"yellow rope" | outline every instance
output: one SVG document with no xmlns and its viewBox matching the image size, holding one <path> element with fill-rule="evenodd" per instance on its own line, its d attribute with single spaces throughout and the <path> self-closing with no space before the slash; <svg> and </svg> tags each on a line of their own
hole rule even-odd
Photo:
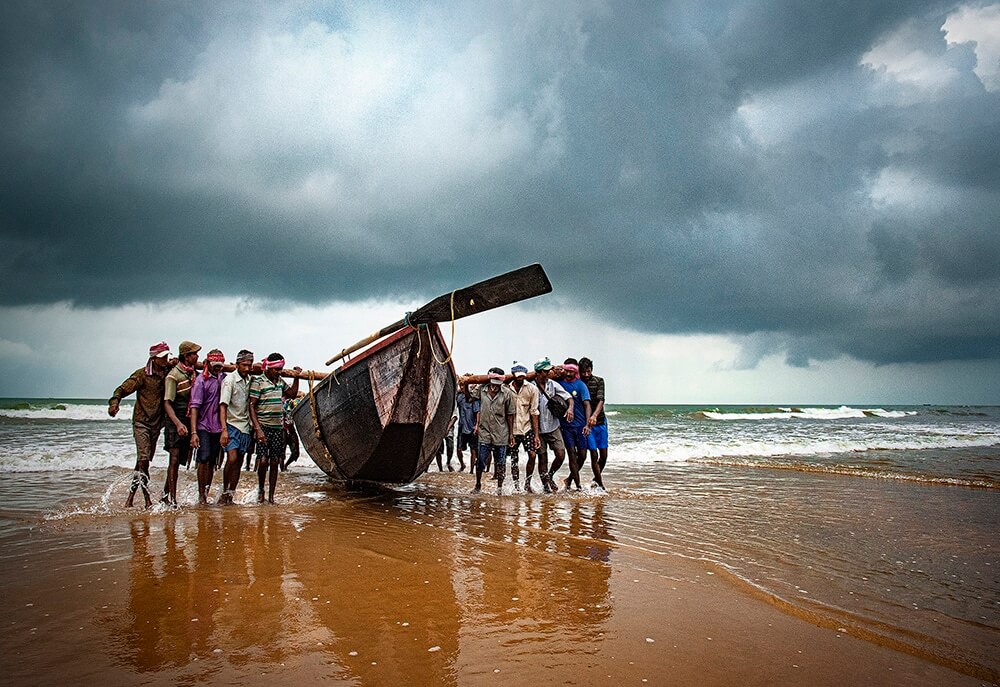
<svg viewBox="0 0 1000 687">
<path fill-rule="evenodd" d="M 319 426 L 314 397 L 314 391 L 313 387 L 315 375 L 314 376 L 314 371 L 310 370 L 309 377 L 309 394 L 311 414 L 314 425 L 314 431 L 318 440 L 322 443 L 322 438 L 321 431 Z"/>
<path fill-rule="evenodd" d="M 455 311 L 454 307 L 455 291 L 453 290 L 450 300 L 451 318 L 451 342 L 449 348 L 448 356 L 443 360 L 438 360 L 433 350 L 433 345 L 431 349 L 432 356 L 439 365 L 445 365 L 451 360 L 454 348 L 455 326 Z"/>
</svg>

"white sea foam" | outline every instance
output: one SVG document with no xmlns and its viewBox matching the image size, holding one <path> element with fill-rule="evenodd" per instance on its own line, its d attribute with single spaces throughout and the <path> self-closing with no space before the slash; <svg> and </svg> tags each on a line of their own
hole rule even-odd
<svg viewBox="0 0 1000 687">
<path fill-rule="evenodd" d="M 792 440 L 770 437 L 756 439 L 744 436 L 721 437 L 708 441 L 693 441 L 689 438 L 659 437 L 616 445 L 614 451 L 615 461 L 645 463 L 682 463 L 715 458 L 736 457 L 816 456 L 866 452 L 876 450 L 910 450 L 988 447 L 1000 445 L 997 435 L 943 435 L 896 437 L 799 438 Z"/>
<path fill-rule="evenodd" d="M 56 402 L 46 404 L 34 404 L 26 409 L 0 409 L 0 417 L 33 420 L 101 421 L 119 422 L 132 420 L 133 404 L 122 404 L 118 414 L 115 418 L 109 417 L 106 405 L 82 404 L 64 404 Z"/>
<path fill-rule="evenodd" d="M 104 445 L 72 446 L 68 445 L 60 446 L 18 447 L 4 450 L 0 458 L 0 473 L 25 472 L 40 472 L 97 470 L 109 468 L 133 468 L 136 460 L 135 446 L 130 435 L 114 443 Z M 158 451 L 153 463 L 165 464 L 167 459 L 166 454 Z"/>
<path fill-rule="evenodd" d="M 859 409 L 845 406 L 834 409 L 828 408 L 780 408 L 775 412 L 742 413 L 736 412 L 703 411 L 705 418 L 716 420 L 740 420 L 797 419 L 824 420 L 835 420 L 870 417 L 876 417 L 894 419 L 916 415 L 918 411 L 904 411 L 886 410 L 881 408 L 867 409 Z"/>
</svg>

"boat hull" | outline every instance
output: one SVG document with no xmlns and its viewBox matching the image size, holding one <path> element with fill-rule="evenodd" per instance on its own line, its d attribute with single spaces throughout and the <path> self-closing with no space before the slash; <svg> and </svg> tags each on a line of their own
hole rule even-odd
<svg viewBox="0 0 1000 687">
<path fill-rule="evenodd" d="M 433 324 L 418 330 L 405 329 L 384 339 L 313 386 L 292 414 L 302 445 L 316 464 L 333 479 L 347 482 L 408 483 L 424 472 L 433 459 L 445 436 L 455 402 L 457 376 L 451 362 L 438 363 L 448 357 L 439 328 Z"/>
</svg>

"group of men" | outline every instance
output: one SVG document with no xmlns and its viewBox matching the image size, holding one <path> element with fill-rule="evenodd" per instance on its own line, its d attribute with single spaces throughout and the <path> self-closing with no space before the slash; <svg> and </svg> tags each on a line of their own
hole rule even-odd
<svg viewBox="0 0 1000 687">
<path fill-rule="evenodd" d="M 265 480 L 268 484 L 267 502 L 273 503 L 279 469 L 283 470 L 298 457 L 298 438 L 287 414 L 298 395 L 298 378 L 290 385 L 280 376 L 286 363 L 280 354 L 274 352 L 255 364 L 253 352 L 243 349 L 236 356 L 234 371 L 224 372 L 225 356 L 218 348 L 210 350 L 199 366 L 200 345 L 190 341 L 180 342 L 177 358 L 173 358 L 168 344 L 162 341 L 150 347 L 147 364 L 136 371 L 117 388 L 109 400 L 108 415 L 116 417 L 123 397 L 136 393 L 132 427 L 138 456 L 125 507 L 133 506 L 136 492 L 141 491 L 147 508 L 152 505 L 149 490 L 149 469 L 161 432 L 164 428 L 164 447 L 170 456 L 162 500 L 165 504 L 176 505 L 177 483 L 180 465 L 188 466 L 193 453 L 196 461 L 199 503 L 207 503 L 215 470 L 223 468 L 223 490 L 218 503 L 233 503 L 243 461 L 257 446 L 258 500 L 263 503 Z M 290 458 L 285 462 L 285 448 L 292 448 Z"/>
<path fill-rule="evenodd" d="M 569 475 L 563 482 L 563 489 L 581 489 L 580 473 L 589 454 L 595 489 L 605 491 L 602 473 L 606 464 L 608 444 L 607 418 L 604 411 L 605 385 L 603 378 L 593 375 L 593 361 L 585 357 L 578 360 L 568 357 L 562 365 L 553 365 L 547 357 L 534 363 L 534 374 L 530 375 L 527 367 L 515 362 L 511 369 L 509 383 L 502 368 L 490 368 L 487 383 L 480 385 L 469 384 L 469 374 L 462 377 L 462 385 L 457 395 L 457 411 L 451 422 L 458 427 L 457 454 L 461 471 L 465 469 L 463 450 L 470 450 L 470 471 L 475 471 L 476 483 L 473 493 L 482 492 L 482 474 L 493 466 L 493 477 L 497 482 L 497 494 L 501 494 L 509 453 L 511 477 L 516 491 L 520 491 L 519 450 L 523 446 L 527 453 L 523 491 L 533 492 L 532 479 L 537 460 L 539 477 L 544 493 L 559 491 L 555 477 L 568 454 Z M 451 470 L 452 450 L 448 447 L 448 469 Z M 548 449 L 554 453 L 551 467 L 548 460 Z"/>
</svg>

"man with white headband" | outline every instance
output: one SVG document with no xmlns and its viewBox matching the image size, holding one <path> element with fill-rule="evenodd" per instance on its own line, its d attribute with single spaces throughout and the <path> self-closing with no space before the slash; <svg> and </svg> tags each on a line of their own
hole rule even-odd
<svg viewBox="0 0 1000 687">
<path fill-rule="evenodd" d="M 502 369 L 494 367 L 488 373 L 489 383 L 472 392 L 480 401 L 480 410 L 476 421 L 475 432 L 478 436 L 478 453 L 476 467 L 476 486 L 472 493 L 480 493 L 482 473 L 486 470 L 488 461 L 491 455 L 494 463 L 494 471 L 497 481 L 497 496 L 502 493 L 502 485 L 504 480 L 506 452 L 510 441 L 513 437 L 514 421 L 516 414 L 516 401 L 510 389 L 503 385 L 504 373 Z"/>
<path fill-rule="evenodd" d="M 299 384 L 298 377 L 290 387 L 282 378 L 281 373 L 285 364 L 284 357 L 277 353 L 271 353 L 262 363 L 263 374 L 253 379 L 250 386 L 250 416 L 257 442 L 258 460 L 258 502 L 264 502 L 264 490 L 265 476 L 269 477 L 268 502 L 273 504 L 279 467 L 284 458 L 285 448 L 285 436 L 283 422 L 285 398 L 297 398 Z M 301 368 L 294 367 L 295 372 L 301 372 Z"/>
<path fill-rule="evenodd" d="M 249 390 L 252 379 L 251 372 L 254 361 L 254 355 L 251 351 L 244 349 L 238 353 L 236 360 L 236 372 L 226 376 L 221 389 L 219 411 L 221 429 L 220 444 L 226 455 L 223 473 L 223 491 L 219 499 L 220 504 L 233 503 L 244 456 L 248 451 L 250 446 L 251 432 L 249 410 Z"/>
<path fill-rule="evenodd" d="M 527 452 L 525 491 L 532 493 L 531 478 L 535 465 L 536 451 L 539 445 L 539 394 L 536 385 L 526 382 L 527 367 L 515 361 L 511 369 L 512 378 L 510 388 L 516 400 L 516 414 L 514 424 L 513 437 L 510 444 L 509 459 L 513 483 L 515 491 L 520 491 L 519 474 L 519 448 L 523 445 Z"/>
<path fill-rule="evenodd" d="M 136 445 L 137 459 L 126 507 L 133 506 L 136 491 L 141 489 L 147 509 L 152 505 L 149 493 L 149 469 L 164 421 L 164 397 L 165 379 L 169 365 L 170 348 L 166 342 L 161 341 L 151 346 L 146 366 L 137 370 L 116 389 L 109 401 L 108 414 L 114 418 L 119 412 L 121 399 L 136 392 L 136 400 L 133 411 L 133 434 Z"/>
</svg>

